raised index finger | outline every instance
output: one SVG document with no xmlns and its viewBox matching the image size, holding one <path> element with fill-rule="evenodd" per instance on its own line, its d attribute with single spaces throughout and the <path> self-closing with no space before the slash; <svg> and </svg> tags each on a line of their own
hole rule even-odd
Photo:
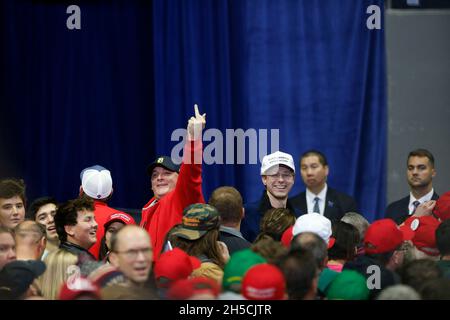
<svg viewBox="0 0 450 320">
<path fill-rule="evenodd" d="M 202 117 L 201 116 L 198 109 L 198 105 L 196 104 L 194 104 L 195 119 L 196 118 Z"/>
</svg>

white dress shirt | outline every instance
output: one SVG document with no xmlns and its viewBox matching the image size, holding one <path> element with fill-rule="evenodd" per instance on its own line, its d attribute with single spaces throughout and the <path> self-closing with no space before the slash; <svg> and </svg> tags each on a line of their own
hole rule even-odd
<svg viewBox="0 0 450 320">
<path fill-rule="evenodd" d="M 316 195 L 307 188 L 306 190 L 306 194 L 307 212 L 309 213 L 313 213 L 315 202 L 314 198 L 318 197 L 319 199 L 318 203 L 321 216 L 322 215 L 324 215 L 325 205 L 327 190 L 327 185 L 325 182 L 325 186 L 320 193 Z"/>
<path fill-rule="evenodd" d="M 410 193 L 410 199 L 408 207 L 409 210 L 409 214 L 410 216 L 413 212 L 415 208 L 413 203 L 416 201 L 419 201 L 421 205 L 423 203 L 431 200 L 434 193 L 434 189 L 432 187 L 431 191 L 424 196 L 419 199 L 417 199 L 412 195 L 414 194 Z"/>
</svg>

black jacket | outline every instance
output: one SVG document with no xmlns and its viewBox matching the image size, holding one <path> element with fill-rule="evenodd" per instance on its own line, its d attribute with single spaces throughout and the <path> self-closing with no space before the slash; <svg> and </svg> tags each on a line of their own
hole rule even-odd
<svg viewBox="0 0 450 320">
<path fill-rule="evenodd" d="M 252 244 L 246 240 L 239 231 L 235 230 L 230 230 L 221 226 L 220 231 L 219 237 L 219 241 L 223 242 L 227 245 L 230 256 L 231 255 L 236 252 L 245 249 L 249 248 Z"/>
<path fill-rule="evenodd" d="M 260 221 L 266 211 L 273 208 L 271 205 L 268 195 L 265 189 L 262 196 L 258 201 L 247 204 L 245 204 L 245 216 L 241 223 L 241 233 L 243 234 L 244 238 L 251 242 L 253 242 L 258 234 L 260 233 Z M 288 198 L 287 204 L 287 208 L 297 217 L 304 213 L 299 210 L 299 209 L 294 207 Z"/>
<path fill-rule="evenodd" d="M 331 188 L 328 186 L 326 197 L 324 216 L 333 221 L 338 221 L 342 218 L 345 213 L 350 212 L 357 212 L 357 206 L 356 202 L 353 198 L 348 195 Z M 304 191 L 290 199 L 292 205 L 303 213 L 307 213 L 306 191 Z"/>
<path fill-rule="evenodd" d="M 80 264 L 86 261 L 92 260 L 96 262 L 96 258 L 87 250 L 82 247 L 67 241 L 66 242 L 62 242 L 58 248 L 63 249 L 78 256 L 79 261 L 78 261 Z"/>
<path fill-rule="evenodd" d="M 407 196 L 403 198 L 388 205 L 385 212 L 385 218 L 389 218 L 393 220 L 398 224 L 400 224 L 404 222 L 409 216 L 409 210 L 408 205 L 409 207 L 410 196 Z M 431 199 L 436 201 L 439 197 L 439 196 L 435 191 Z"/>
</svg>

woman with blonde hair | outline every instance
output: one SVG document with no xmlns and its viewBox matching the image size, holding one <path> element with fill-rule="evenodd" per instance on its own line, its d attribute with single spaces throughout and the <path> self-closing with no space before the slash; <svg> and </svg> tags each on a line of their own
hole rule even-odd
<svg viewBox="0 0 450 320">
<path fill-rule="evenodd" d="M 47 268 L 43 275 L 38 280 L 43 296 L 49 300 L 58 300 L 59 291 L 64 283 L 67 281 L 70 276 L 77 276 L 78 269 L 77 265 L 78 257 L 72 253 L 62 249 L 58 249 L 51 252 L 45 257 L 44 262 Z"/>
</svg>

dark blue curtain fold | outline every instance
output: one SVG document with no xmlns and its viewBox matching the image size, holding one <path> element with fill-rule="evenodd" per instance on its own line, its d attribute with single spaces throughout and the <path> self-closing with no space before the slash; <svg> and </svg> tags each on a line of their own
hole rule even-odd
<svg viewBox="0 0 450 320">
<path fill-rule="evenodd" d="M 367 7 L 375 3 L 383 8 L 383 1 L 216 1 L 212 9 L 210 1 L 190 1 L 188 5 L 178 1 L 154 1 L 154 17 L 155 51 L 161 58 L 155 60 L 156 108 L 176 110 L 180 108 L 189 114 L 193 103 L 199 102 L 208 115 L 208 128 L 280 129 L 280 149 L 290 153 L 297 159 L 306 150 L 312 148 L 319 149 L 327 155 L 330 165 L 329 185 L 352 195 L 357 199 L 361 211 L 370 219 L 381 216 L 385 203 L 386 135 L 385 51 L 383 30 L 370 30 L 366 29 Z M 258 165 L 237 166 L 233 168 L 212 166 L 205 167 L 204 184 L 207 195 L 216 185 L 229 184 L 237 186 L 247 201 L 257 200 L 262 190 Z M 166 137 L 178 124 L 172 122 L 156 123 Z M 167 139 L 158 139 L 157 145 L 167 152 L 171 146 Z M 304 187 L 299 176 L 293 193 L 301 191 Z M 217 81 L 220 81 L 221 90 L 216 92 Z M 239 88 L 233 87 L 237 80 Z"/>
<path fill-rule="evenodd" d="M 152 50 L 152 3 L 127 4 L 121 1 L 78 1 L 81 11 L 81 30 L 71 31 L 66 28 L 66 9 L 69 3 L 61 1 L 20 1 L 2 1 L 1 8 L 2 74 L 3 80 L 1 110 L 8 115 L 2 119 L 2 159 L 5 164 L 1 169 L 1 176 L 16 176 L 25 178 L 28 188 L 28 199 L 44 195 L 53 195 L 61 201 L 76 197 L 80 186 L 79 174 L 82 169 L 93 164 L 101 164 L 112 171 L 115 193 L 111 204 L 130 208 L 140 207 L 151 195 L 150 184 L 145 174 L 145 166 L 153 155 L 154 146 L 152 109 L 154 95 Z"/>
<path fill-rule="evenodd" d="M 383 1 L 348 0 L 336 1 L 205 0 L 101 1 L 80 1 L 83 29 L 71 32 L 65 27 L 67 2 L 1 1 L 1 100 L 2 124 L 0 128 L 0 176 L 21 176 L 27 181 L 29 198 L 50 194 L 61 200 L 76 197 L 79 185 L 79 172 L 86 166 L 100 163 L 112 171 L 115 190 L 112 206 L 140 208 L 151 195 L 149 181 L 145 174 L 145 166 L 159 154 L 169 154 L 178 141 L 171 141 L 171 133 L 178 128 L 185 128 L 195 102 L 207 116 L 207 128 L 216 128 L 225 135 L 225 129 L 279 129 L 280 149 L 293 154 L 298 168 L 298 157 L 309 148 L 319 149 L 328 156 L 330 167 L 329 185 L 354 196 L 362 212 L 371 220 L 380 216 L 385 204 L 386 138 L 386 82 L 384 30 L 368 30 L 366 8 L 373 3 L 383 8 Z M 204 190 L 206 198 L 219 185 L 235 185 L 247 201 L 257 200 L 262 190 L 258 164 L 234 165 L 204 165 Z M 305 189 L 298 174 L 293 194 Z"/>
</svg>

